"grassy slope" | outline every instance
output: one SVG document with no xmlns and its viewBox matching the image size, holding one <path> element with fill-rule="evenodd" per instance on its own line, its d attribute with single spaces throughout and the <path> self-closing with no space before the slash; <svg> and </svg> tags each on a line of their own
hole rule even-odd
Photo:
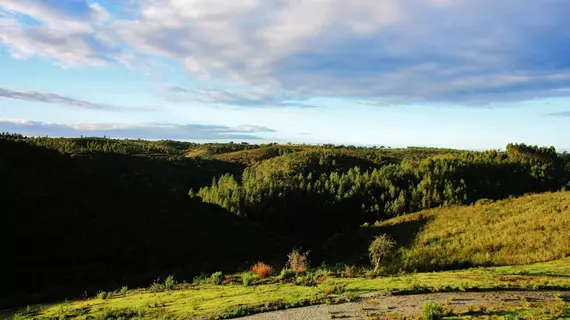
<svg viewBox="0 0 570 320">
<path fill-rule="evenodd" d="M 249 150 L 238 151 L 226 153 L 219 154 L 215 156 L 215 158 L 222 161 L 235 162 L 244 164 L 250 166 L 275 157 L 279 157 L 279 154 L 275 152 L 276 148 L 274 145 L 269 147 L 265 147 Z M 299 152 L 311 149 L 311 147 L 307 146 L 278 146 L 282 148 L 287 148 L 295 152 Z"/>
<path fill-rule="evenodd" d="M 305 174 L 312 172 L 315 177 L 323 173 L 329 173 L 334 171 L 345 172 L 354 167 L 359 167 L 363 170 L 367 170 L 375 168 L 379 168 L 385 164 L 390 163 L 399 162 L 399 159 L 386 158 L 370 160 L 366 158 L 364 154 L 352 152 L 342 151 L 326 152 L 332 150 L 322 149 L 313 149 L 311 150 L 301 151 L 265 160 L 256 165 L 257 170 L 266 171 L 282 170 L 297 174 L 301 172 Z"/>
<path fill-rule="evenodd" d="M 204 147 L 197 147 L 190 150 L 185 155 L 190 158 L 199 157 L 211 157 L 218 160 L 239 163 L 251 166 L 258 164 L 266 160 L 276 158 L 284 158 L 275 153 L 275 149 L 287 149 L 295 153 L 308 154 L 316 152 L 338 152 L 341 156 L 337 158 L 341 161 L 345 161 L 347 165 L 358 166 L 369 168 L 371 164 L 397 163 L 404 159 L 417 160 L 423 159 L 434 156 L 443 155 L 460 152 L 459 150 L 430 148 L 373 149 L 334 148 L 326 146 L 304 145 L 274 145 L 244 150 L 232 151 L 224 152 L 220 150 L 215 151 L 210 148 Z M 295 164 L 303 165 L 307 159 L 302 155 L 295 155 L 289 158 Z M 279 162 L 283 160 L 276 160 Z"/>
<path fill-rule="evenodd" d="M 570 259 L 566 259 L 523 266 L 480 268 L 458 271 L 451 271 L 435 273 L 421 273 L 399 276 L 372 278 L 343 278 L 331 277 L 316 287 L 271 283 L 245 287 L 239 284 L 217 286 L 209 284 L 183 285 L 180 289 L 155 293 L 141 289 L 128 291 L 126 295 L 103 300 L 96 298 L 31 308 L 32 312 L 20 319 L 55 319 L 61 316 L 83 319 L 91 317 L 98 319 L 105 319 L 104 315 L 131 314 L 131 318 L 138 318 L 134 315 L 138 313 L 145 319 L 169 316 L 180 318 L 192 316 L 230 315 L 242 313 L 248 308 L 259 311 L 265 306 L 282 308 L 310 303 L 322 302 L 325 297 L 324 290 L 336 285 L 344 286 L 345 294 L 358 294 L 384 290 L 399 293 L 496 289 L 547 289 L 570 290 Z"/>
<path fill-rule="evenodd" d="M 366 262 L 367 247 L 374 236 L 383 233 L 389 233 L 400 246 L 399 251 L 394 259 L 392 267 L 427 271 L 475 266 L 524 264 L 558 259 L 570 255 L 570 192 L 558 192 L 525 196 L 517 199 L 509 199 L 484 205 L 462 206 L 435 209 L 406 215 L 382 222 L 370 227 L 364 227 L 354 233 L 337 236 L 329 241 L 327 251 L 332 253 L 329 257 L 329 262 L 334 262 L 334 256 L 348 257 L 352 254 L 352 262 Z"/>
</svg>

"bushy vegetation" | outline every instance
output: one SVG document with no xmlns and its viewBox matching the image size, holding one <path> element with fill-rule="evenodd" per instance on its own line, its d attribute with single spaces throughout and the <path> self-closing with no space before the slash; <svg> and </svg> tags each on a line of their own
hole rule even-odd
<svg viewBox="0 0 570 320">
<path fill-rule="evenodd" d="M 389 255 L 391 251 L 395 245 L 395 242 L 388 236 L 384 234 L 375 237 L 369 247 L 369 254 L 375 273 L 379 268 L 383 258 Z"/>
<path fill-rule="evenodd" d="M 438 303 L 434 302 L 428 302 L 423 305 L 422 310 L 422 320 L 438 320 L 442 319 L 445 315 L 445 310 L 444 306 Z"/>
<path fill-rule="evenodd" d="M 283 262 L 286 251 L 295 246 L 311 250 L 312 263 L 339 262 L 346 280 L 355 277 L 360 269 L 344 266 L 354 264 L 369 266 L 367 246 L 380 233 L 390 234 L 399 246 L 394 255 L 381 259 L 387 273 L 403 270 L 430 270 L 475 265 L 525 263 L 559 258 L 569 254 L 562 244 L 567 214 L 566 200 L 561 200 L 553 207 L 546 203 L 515 204 L 515 211 L 493 210 L 504 203 L 498 200 L 530 193 L 558 190 L 569 184 L 570 157 L 553 149 L 510 144 L 505 151 L 471 152 L 445 149 L 419 148 L 400 149 L 325 145 L 321 146 L 231 143 L 200 144 L 174 141 L 121 140 L 104 138 L 32 138 L 14 134 L 0 134 L 0 178 L 2 182 L 2 216 L 0 222 L 0 243 L 10 243 L 2 253 L 4 289 L 0 295 L 0 309 L 67 297 L 96 296 L 102 289 L 109 294 L 105 302 L 132 296 L 111 289 L 126 285 L 132 289 L 172 274 L 182 281 L 203 273 L 221 272 L 214 282 L 226 286 L 237 282 L 243 288 L 274 280 L 289 285 L 318 286 L 331 275 L 326 272 L 317 273 L 309 264 L 307 253 L 296 250 Z M 255 269 L 259 279 L 229 275 L 237 270 L 245 270 L 257 261 L 266 261 L 267 267 Z M 157 281 L 152 290 L 157 293 L 174 292 L 182 285 L 172 281 Z M 365 229 L 363 250 L 353 244 L 351 237 Z M 344 235 L 352 251 L 331 250 Z M 270 265 L 285 270 L 273 278 Z M 445 208 L 398 217 L 404 214 L 437 207 Z M 363 255 L 352 262 L 351 251 Z M 516 244 L 537 243 L 524 249 Z M 454 206 L 473 203 L 477 205 L 459 208 Z M 376 226 L 358 228 L 376 222 Z"/>
<path fill-rule="evenodd" d="M 223 283 L 224 279 L 223 273 L 219 271 L 214 273 L 213 273 L 210 278 L 211 282 L 216 285 L 220 285 Z"/>
<path fill-rule="evenodd" d="M 305 273 L 308 269 L 309 265 L 309 261 L 308 258 L 309 252 L 302 253 L 298 250 L 297 249 L 293 249 L 288 255 L 288 259 L 286 267 L 296 273 Z"/>
<path fill-rule="evenodd" d="M 242 282 L 244 286 L 248 286 L 252 285 L 256 278 L 256 277 L 254 274 L 246 272 L 247 273 L 242 274 L 241 277 Z"/>
<path fill-rule="evenodd" d="M 273 273 L 273 268 L 270 266 L 262 262 L 257 263 L 251 267 L 251 272 L 257 275 L 259 279 L 262 279 L 269 276 Z"/>
<path fill-rule="evenodd" d="M 175 280 L 173 275 L 169 275 L 165 280 L 164 285 L 166 290 L 170 290 L 174 289 L 175 286 L 177 282 Z"/>
<path fill-rule="evenodd" d="M 467 152 L 438 156 L 418 161 L 407 160 L 397 164 L 370 165 L 367 171 L 357 166 L 349 169 L 339 166 L 334 152 L 302 153 L 307 159 L 299 164 L 280 157 L 277 166 L 272 166 L 272 159 L 255 167 L 245 169 L 240 180 L 229 173 L 214 180 L 210 186 L 201 188 L 196 194 L 201 201 L 218 205 L 233 213 L 262 223 L 278 232 L 318 238 L 367 221 L 381 220 L 402 214 L 442 206 L 473 203 L 481 199 L 502 199 L 531 192 L 540 192 L 558 190 L 568 184 L 569 177 L 563 157 L 557 154 L 553 148 L 542 148 L 523 145 L 509 145 L 506 152 Z"/>
</svg>

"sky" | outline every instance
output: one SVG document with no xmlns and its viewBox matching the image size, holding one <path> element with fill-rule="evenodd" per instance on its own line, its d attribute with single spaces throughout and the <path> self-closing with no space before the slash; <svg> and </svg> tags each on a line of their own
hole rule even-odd
<svg viewBox="0 0 570 320">
<path fill-rule="evenodd" d="M 0 131 L 16 132 L 31 136 L 104 136 L 122 138 L 165 139 L 200 141 L 229 141 L 364 145 L 448 147 L 466 149 L 500 149 L 513 142 L 570 149 L 570 19 L 570 1 L 562 0 L 239 0 L 0 0 Z"/>
</svg>

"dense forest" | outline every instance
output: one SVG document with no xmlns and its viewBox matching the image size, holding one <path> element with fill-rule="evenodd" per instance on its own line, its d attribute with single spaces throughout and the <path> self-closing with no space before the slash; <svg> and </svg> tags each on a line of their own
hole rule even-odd
<svg viewBox="0 0 570 320">
<path fill-rule="evenodd" d="M 361 225 L 424 209 L 474 203 L 483 199 L 502 199 L 523 194 L 559 190 L 570 185 L 570 156 L 555 149 L 517 144 L 509 144 L 505 151 L 476 152 L 418 147 L 402 149 L 325 145 L 321 146 L 235 143 L 205 144 L 171 141 L 120 140 L 105 138 L 36 138 L 7 133 L 0 135 L 0 177 L 2 181 L 2 213 L 0 217 L 0 240 L 2 244 L 3 288 L 0 298 L 0 307 L 20 306 L 29 303 L 77 297 L 107 288 L 144 285 L 169 274 L 189 280 L 203 272 L 231 271 L 261 259 L 276 265 L 283 264 L 282 257 L 294 246 L 312 250 L 315 264 L 331 255 L 326 250 L 327 239 L 352 230 Z"/>
</svg>

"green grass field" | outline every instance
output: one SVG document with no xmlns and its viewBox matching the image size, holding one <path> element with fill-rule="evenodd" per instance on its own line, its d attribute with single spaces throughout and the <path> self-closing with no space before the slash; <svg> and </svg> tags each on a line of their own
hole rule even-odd
<svg viewBox="0 0 570 320">
<path fill-rule="evenodd" d="M 15 319 L 115 319 L 121 317 L 125 319 L 181 319 L 189 317 L 223 318 L 232 316 L 330 301 L 343 301 L 368 292 L 386 291 L 392 294 L 408 294 L 424 292 L 497 290 L 570 290 L 570 259 L 566 258 L 561 260 L 520 266 L 473 268 L 468 270 L 409 274 L 399 276 L 369 277 L 362 275 L 348 278 L 334 272 L 326 273 L 321 269 L 308 274 L 321 278 L 317 285 L 311 286 L 288 283 L 280 283 L 277 276 L 265 279 L 251 286 L 245 286 L 239 281 L 224 285 L 215 285 L 206 281 L 195 284 L 182 284 L 169 291 L 154 292 L 150 289 L 129 290 L 125 293 L 111 293 L 107 300 L 96 297 L 48 305 L 30 307 L 26 310 L 20 310 Z M 15 315 L 6 313 L 2 316 L 9 319 Z"/>
</svg>

